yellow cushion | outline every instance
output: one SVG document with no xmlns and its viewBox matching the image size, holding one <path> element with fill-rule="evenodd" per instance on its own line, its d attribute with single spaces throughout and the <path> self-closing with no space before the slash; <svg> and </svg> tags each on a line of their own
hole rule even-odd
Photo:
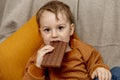
<svg viewBox="0 0 120 80">
<path fill-rule="evenodd" d="M 36 51 L 37 51 L 37 50 L 42 42 L 41 37 L 39 33 L 38 26 L 36 22 L 36 17 L 34 16 L 26 23 L 18 30 L 9 37 L 3 42 L 0 45 L 0 80 L 22 80 L 23 72 L 27 61 L 32 54 Z"/>
</svg>

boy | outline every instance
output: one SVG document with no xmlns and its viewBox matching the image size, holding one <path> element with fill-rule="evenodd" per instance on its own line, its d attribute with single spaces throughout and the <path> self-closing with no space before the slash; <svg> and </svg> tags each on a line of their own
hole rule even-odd
<svg viewBox="0 0 120 80">
<path fill-rule="evenodd" d="M 69 6 L 59 1 L 50 1 L 42 7 L 40 9 L 37 14 L 37 21 L 40 28 L 40 31 L 44 42 L 40 49 L 32 56 L 28 62 L 27 67 L 26 65 L 26 70 L 24 75 L 23 80 L 91 80 L 97 77 L 98 77 L 99 80 L 111 80 L 111 74 L 108 67 L 103 62 L 102 58 L 98 52 L 93 48 L 82 42 L 77 38 L 73 35 L 75 35 L 74 30 L 75 26 L 74 23 L 74 19 L 70 10 Z M 63 60 L 60 68 L 44 68 L 40 66 L 43 59 L 44 55 L 54 50 L 54 46 L 53 48 L 49 43 L 53 41 L 61 41 L 66 42 L 68 43 L 67 48 L 65 52 L 64 58 Z"/>
</svg>

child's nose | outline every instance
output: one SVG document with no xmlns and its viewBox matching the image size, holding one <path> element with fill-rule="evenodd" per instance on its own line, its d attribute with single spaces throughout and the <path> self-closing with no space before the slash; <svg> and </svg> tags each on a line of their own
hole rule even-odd
<svg viewBox="0 0 120 80">
<path fill-rule="evenodd" d="M 58 36 L 57 32 L 58 31 L 54 30 L 52 32 L 52 37 L 55 38 Z"/>
</svg>

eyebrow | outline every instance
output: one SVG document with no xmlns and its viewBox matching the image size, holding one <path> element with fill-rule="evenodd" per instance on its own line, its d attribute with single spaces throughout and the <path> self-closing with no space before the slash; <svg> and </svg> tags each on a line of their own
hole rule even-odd
<svg viewBox="0 0 120 80">
<path fill-rule="evenodd" d="M 57 24 L 56 27 L 62 25 L 66 26 L 66 24 Z M 46 27 L 50 27 L 48 26 L 43 26 L 40 28 L 45 29 Z"/>
<path fill-rule="evenodd" d="M 66 24 L 59 24 L 57 25 L 62 25 L 66 26 Z"/>
<path fill-rule="evenodd" d="M 50 26 L 41 26 L 42 29 L 44 29 Z"/>
</svg>

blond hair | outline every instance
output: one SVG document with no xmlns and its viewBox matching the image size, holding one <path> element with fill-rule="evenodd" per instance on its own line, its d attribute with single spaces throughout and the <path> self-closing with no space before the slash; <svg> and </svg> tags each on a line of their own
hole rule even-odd
<svg viewBox="0 0 120 80">
<path fill-rule="evenodd" d="M 40 17 L 41 15 L 45 10 L 55 13 L 56 19 L 59 20 L 58 17 L 57 17 L 59 12 L 60 12 L 64 13 L 67 19 L 69 20 L 70 24 L 74 23 L 74 18 L 71 11 L 69 6 L 66 4 L 62 2 L 58 1 L 54 0 L 56 1 L 51 1 L 47 3 L 39 9 L 36 15 L 36 17 L 38 25 L 40 25 L 39 21 L 40 23 Z"/>
</svg>

